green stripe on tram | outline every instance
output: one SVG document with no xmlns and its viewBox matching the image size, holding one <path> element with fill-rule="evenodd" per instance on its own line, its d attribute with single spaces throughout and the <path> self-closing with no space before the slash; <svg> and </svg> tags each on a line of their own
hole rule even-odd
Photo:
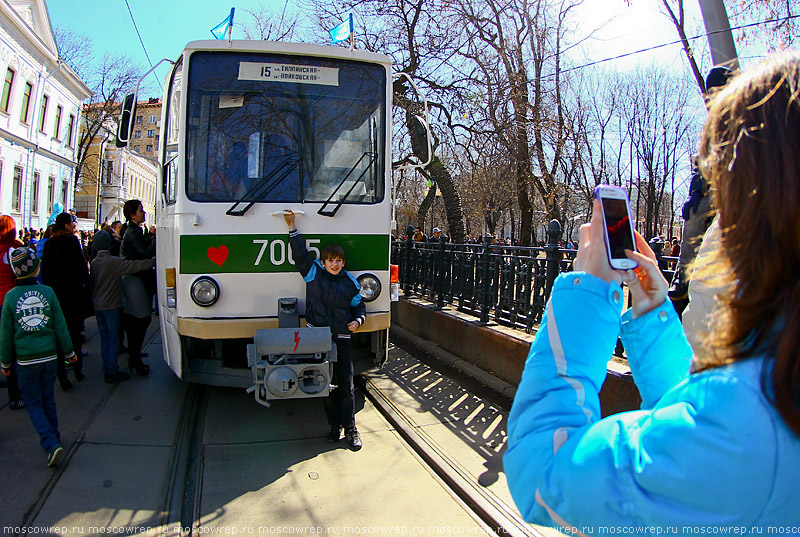
<svg viewBox="0 0 800 537">
<path fill-rule="evenodd" d="M 290 259 L 291 253 L 288 234 L 249 234 L 245 235 L 185 235 L 180 237 L 180 274 L 235 273 L 251 273 L 292 272 L 296 270 Z M 346 259 L 346 268 L 352 271 L 375 270 L 387 270 L 389 263 L 389 235 L 364 235 L 304 234 L 303 237 L 312 255 L 318 257 L 314 249 L 321 251 L 326 244 L 339 244 L 344 248 Z"/>
</svg>

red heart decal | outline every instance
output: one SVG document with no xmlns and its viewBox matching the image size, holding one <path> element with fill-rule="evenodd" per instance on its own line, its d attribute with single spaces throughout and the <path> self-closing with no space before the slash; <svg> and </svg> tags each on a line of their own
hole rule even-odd
<svg viewBox="0 0 800 537">
<path fill-rule="evenodd" d="M 217 265 L 221 267 L 226 260 L 229 252 L 227 246 L 223 245 L 217 248 L 213 247 L 209 247 L 207 254 L 210 260 Z"/>
</svg>

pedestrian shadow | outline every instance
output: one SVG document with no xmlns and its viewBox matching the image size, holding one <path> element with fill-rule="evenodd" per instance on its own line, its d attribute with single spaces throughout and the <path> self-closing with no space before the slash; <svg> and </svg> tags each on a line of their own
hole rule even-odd
<svg viewBox="0 0 800 537">
<path fill-rule="evenodd" d="M 372 374 L 373 378 L 383 376 L 401 389 L 403 394 L 393 392 L 390 396 L 392 400 L 410 398 L 402 404 L 407 413 L 416 412 L 409 418 L 432 435 L 434 430 L 431 425 L 441 424 L 464 445 L 469 447 L 472 453 L 466 461 L 460 461 L 469 471 L 474 473 L 478 483 L 485 488 L 496 483 L 502 470 L 502 455 L 506 446 L 506 433 L 507 411 L 473 394 L 442 374 L 410 355 L 401 347 L 395 346 L 390 352 L 390 358 L 380 371 Z M 450 437 L 433 438 L 447 450 Z M 477 466 L 483 469 L 476 471 Z"/>
</svg>

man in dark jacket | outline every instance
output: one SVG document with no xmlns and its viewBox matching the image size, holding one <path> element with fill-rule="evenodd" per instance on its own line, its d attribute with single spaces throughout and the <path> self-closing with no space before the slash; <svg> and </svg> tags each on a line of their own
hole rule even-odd
<svg viewBox="0 0 800 537">
<path fill-rule="evenodd" d="M 343 249 L 338 245 L 326 245 L 321 252 L 320 261 L 312 259 L 295 224 L 295 214 L 290 210 L 284 210 L 284 217 L 290 232 L 290 243 L 296 266 L 306 283 L 306 296 L 305 317 L 309 326 L 329 326 L 337 349 L 337 360 L 335 365 L 334 378 L 337 386 L 325 400 L 325 408 L 331 430 L 327 437 L 329 442 L 339 442 L 342 427 L 352 450 L 359 450 L 363 446 L 355 424 L 355 407 L 353 381 L 353 360 L 350 333 L 355 331 L 365 322 L 366 310 L 360 294 L 360 286 L 353 276 L 344 270 L 345 258 Z"/>
<path fill-rule="evenodd" d="M 41 265 L 41 282 L 54 290 L 63 311 L 77 360 L 72 366 L 76 379 L 80 381 L 84 378 L 82 371 L 82 331 L 84 319 L 93 314 L 91 300 L 88 265 L 78 238 L 74 235 L 76 227 L 70 213 L 61 213 L 57 217 L 53 226 L 53 235 L 45 243 Z M 59 379 L 63 388 L 71 386 L 65 375 Z M 63 362 L 63 357 L 59 355 L 59 362 Z"/>
<path fill-rule="evenodd" d="M 434 227 L 432 236 L 428 240 L 429 244 L 430 243 L 448 242 L 448 237 L 442 233 L 441 229 L 437 227 Z"/>
</svg>

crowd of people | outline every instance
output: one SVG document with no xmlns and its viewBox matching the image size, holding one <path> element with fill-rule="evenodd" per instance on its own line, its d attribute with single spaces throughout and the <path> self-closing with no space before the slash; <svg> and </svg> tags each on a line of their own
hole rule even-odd
<svg viewBox="0 0 800 537">
<path fill-rule="evenodd" d="M 95 315 L 101 339 L 103 381 L 113 384 L 130 379 L 130 373 L 121 370 L 118 365 L 118 352 L 128 352 L 128 371 L 145 377 L 150 369 L 142 360 L 142 346 L 152 313 L 155 275 L 155 228 L 144 229 L 145 214 L 140 200 L 130 200 L 122 207 L 126 223 L 117 221 L 90 232 L 78 232 L 75 211 L 66 212 L 57 204 L 45 230 L 21 230 L 18 234 L 13 217 L 0 215 L 0 363 L 8 390 L 11 410 L 26 409 L 37 432 L 49 466 L 57 466 L 63 455 L 58 426 L 54 392 L 56 379 L 64 391 L 74 388 L 68 372 L 80 383 L 88 373 L 83 364 L 84 320 Z"/>
</svg>

